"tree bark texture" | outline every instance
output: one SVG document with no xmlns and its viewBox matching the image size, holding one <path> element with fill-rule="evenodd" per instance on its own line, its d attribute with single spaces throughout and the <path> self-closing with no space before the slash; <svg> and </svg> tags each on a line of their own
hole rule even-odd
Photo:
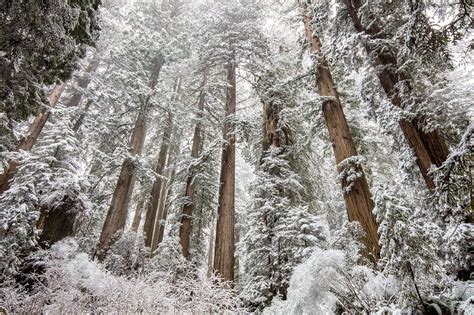
<svg viewBox="0 0 474 315">
<path fill-rule="evenodd" d="M 162 184 L 159 199 L 157 212 L 156 219 L 154 223 L 153 234 L 151 245 L 151 252 L 153 253 L 161 242 L 163 238 L 163 233 L 167 216 L 166 206 L 166 202 L 169 190 L 170 178 L 174 175 L 172 170 L 170 169 L 171 165 L 171 160 L 174 158 L 172 153 L 170 151 L 166 164 L 166 168 L 165 168 L 167 172 L 166 177 L 162 179 Z M 165 173 L 165 171 L 162 172 Z"/>
<path fill-rule="evenodd" d="M 19 144 L 16 151 L 29 151 L 36 143 L 50 115 L 49 111 L 46 112 L 39 114 L 34 120 L 30 126 L 28 132 L 26 136 Z M 4 171 L 0 176 L 0 196 L 4 192 L 10 188 L 10 183 L 14 176 L 20 163 L 16 160 L 10 160 Z M 50 106 L 55 107 L 57 103 L 65 88 L 65 84 L 62 82 L 56 84 L 51 93 L 49 97 Z"/>
<path fill-rule="evenodd" d="M 190 245 L 190 237 L 192 229 L 192 217 L 195 205 L 194 206 L 195 198 L 195 191 L 196 189 L 194 181 L 194 174 L 191 172 L 187 178 L 185 195 L 187 202 L 183 207 L 182 211 L 181 224 L 179 234 L 182 251 L 184 257 L 188 258 Z M 204 70 L 203 80 L 199 97 L 198 104 L 197 121 L 195 126 L 192 144 L 191 157 L 196 160 L 199 156 L 199 150 L 201 143 L 201 136 L 202 128 L 201 123 L 205 102 L 206 93 L 205 89 L 207 78 L 206 70 Z"/>
<path fill-rule="evenodd" d="M 214 269 L 224 280 L 234 282 L 235 250 L 235 234 L 234 232 L 235 226 L 235 136 L 231 133 L 232 125 L 231 120 L 235 114 L 236 108 L 236 66 L 234 60 L 230 60 L 227 66 L 227 88 L 226 111 L 226 119 L 223 132 L 224 140 L 221 163 L 220 182 L 218 201 L 218 211 L 214 257 Z"/>
<path fill-rule="evenodd" d="M 44 219 L 42 227 L 42 231 L 40 237 L 40 242 L 44 246 L 48 246 L 53 244 L 58 241 L 59 241 L 68 236 L 73 235 L 74 231 L 74 226 L 77 213 L 73 211 L 70 211 L 70 205 L 69 207 L 68 202 L 74 203 L 75 200 L 71 199 L 71 197 L 67 197 L 67 200 L 63 200 L 63 204 L 61 207 L 52 209 L 41 209 L 41 214 L 44 214 Z"/>
<path fill-rule="evenodd" d="M 164 60 L 160 55 L 151 69 L 149 87 L 151 91 L 144 102 L 137 117 L 130 142 L 130 156 L 125 159 L 123 163 L 108 212 L 99 240 L 98 252 L 100 259 L 104 258 L 107 249 L 110 245 L 115 234 L 124 228 L 126 223 L 128 212 L 128 206 L 135 182 L 135 166 L 133 162 L 133 157 L 142 155 L 146 134 L 146 113 L 148 109 L 150 99 L 154 92 Z"/>
<path fill-rule="evenodd" d="M 143 210 L 145 199 L 143 196 L 142 198 L 140 198 L 137 204 L 135 212 L 133 221 L 132 222 L 132 231 L 137 232 L 140 224 Z"/>
<path fill-rule="evenodd" d="M 428 173 L 432 165 L 440 167 L 447 157 L 449 153 L 448 146 L 442 138 L 437 130 L 428 132 L 424 132 L 421 127 L 424 121 L 423 117 L 411 120 L 402 119 L 398 122 L 406 140 L 413 151 L 417 159 L 417 164 L 427 186 L 430 190 L 436 189 L 432 176 Z M 369 43 L 365 43 L 364 47 L 367 53 L 371 58 L 381 85 L 387 96 L 391 101 L 394 106 L 403 109 L 402 100 L 398 86 L 402 84 L 409 92 L 411 89 L 409 82 L 411 79 L 409 74 L 399 69 L 395 53 L 386 47 L 382 50 L 375 47 Z M 375 22 L 371 22 L 370 27 L 366 28 L 363 26 L 357 12 L 361 5 L 360 0 L 344 0 L 347 9 L 354 26 L 357 32 L 368 34 L 373 39 L 383 38 L 380 27 Z"/>
<path fill-rule="evenodd" d="M 160 196 L 163 184 L 163 171 L 165 167 L 172 134 L 174 116 L 169 111 L 168 117 L 164 131 L 157 162 L 155 172 L 157 174 L 151 190 L 144 223 L 144 230 L 145 246 L 149 247 L 151 248 L 157 216 Z M 177 78 L 174 88 L 175 94 L 172 99 L 173 102 L 177 100 L 180 88 L 180 78 Z"/>
<path fill-rule="evenodd" d="M 103 258 L 106 250 L 112 241 L 113 236 L 125 227 L 128 211 L 128 205 L 135 181 L 135 166 L 133 162 L 133 157 L 141 155 L 145 141 L 146 127 L 145 117 L 144 113 L 139 113 L 135 125 L 130 142 L 130 156 L 125 159 L 122 165 L 121 171 L 119 175 L 117 183 L 107 215 L 99 240 L 99 258 Z"/>
<path fill-rule="evenodd" d="M 311 53 L 315 55 L 316 59 L 316 70 L 317 76 L 316 83 L 320 95 L 329 97 L 331 98 L 323 102 L 322 107 L 323 112 L 338 167 L 338 172 L 341 173 L 344 169 L 339 165 L 344 160 L 357 155 L 356 150 L 349 127 L 330 72 L 328 64 L 321 52 L 321 44 L 319 38 L 313 34 L 312 19 L 307 3 L 303 1 L 304 18 L 306 37 Z M 362 175 L 352 183 L 352 188 L 348 191 L 345 189 L 348 183 L 343 182 L 344 197 L 349 221 L 358 221 L 362 225 L 365 235 L 363 242 L 366 248 L 365 254 L 370 260 L 375 261 L 380 257 L 380 252 L 379 237 L 377 232 L 378 228 L 375 217 L 372 212 L 374 205 L 365 175 L 361 167 L 357 170 Z"/>
</svg>

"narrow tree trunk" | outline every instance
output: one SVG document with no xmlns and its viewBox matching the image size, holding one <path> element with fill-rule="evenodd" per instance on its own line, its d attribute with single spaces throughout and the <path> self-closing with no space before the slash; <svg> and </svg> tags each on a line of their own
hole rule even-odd
<svg viewBox="0 0 474 315">
<path fill-rule="evenodd" d="M 103 259 L 108 248 L 115 234 L 124 228 L 126 223 L 128 212 L 128 206 L 135 182 L 135 166 L 133 162 L 133 157 L 142 154 L 146 133 L 146 114 L 149 104 L 150 99 L 154 92 L 164 60 L 160 54 L 156 59 L 151 72 L 149 86 L 151 90 L 150 94 L 147 96 L 137 117 L 130 142 L 130 156 L 124 160 L 122 167 L 107 215 L 99 240 L 98 252 L 99 254 L 99 259 Z"/>
<path fill-rule="evenodd" d="M 160 198 L 158 213 L 157 220 L 155 224 L 154 236 L 152 243 L 152 252 L 156 250 L 161 242 L 163 241 L 165 226 L 166 228 L 166 223 L 168 211 L 168 197 L 170 192 L 171 186 L 171 182 L 175 175 L 175 168 L 169 172 L 168 177 L 166 184 L 163 189 Z"/>
<path fill-rule="evenodd" d="M 306 38 L 310 46 L 310 51 L 317 59 L 316 71 L 317 75 L 316 82 L 320 96 L 326 96 L 332 98 L 323 102 L 322 108 L 338 167 L 339 174 L 344 170 L 340 163 L 349 158 L 357 155 L 356 150 L 349 127 L 344 114 L 329 68 L 328 64 L 321 52 L 321 44 L 319 38 L 313 34 L 312 19 L 307 4 L 303 0 L 304 20 L 306 32 Z M 380 255 L 380 251 L 379 238 L 377 233 L 378 227 L 374 216 L 372 212 L 374 206 L 365 175 L 360 165 L 358 171 L 362 175 L 350 184 L 354 185 L 348 192 L 347 187 L 348 183 L 343 180 L 344 195 L 349 221 L 359 221 L 365 232 L 365 236 L 363 241 L 366 247 L 366 256 L 373 261 L 377 260 Z"/>
<path fill-rule="evenodd" d="M 16 151 L 29 151 L 34 146 L 50 115 L 49 111 L 39 114 L 34 120 L 30 126 L 27 135 L 19 144 Z M 4 192 L 10 188 L 10 183 L 14 176 L 17 170 L 19 163 L 17 160 L 10 160 L 4 171 L 0 176 L 0 196 Z M 50 106 L 55 107 L 60 97 L 64 90 L 65 86 L 64 82 L 59 82 L 54 88 L 49 97 Z"/>
<path fill-rule="evenodd" d="M 73 127 L 72 130 L 77 133 L 84 121 L 86 114 L 89 110 L 89 109 L 92 104 L 92 100 L 88 100 L 84 109 L 82 109 L 81 113 Z"/>
<path fill-rule="evenodd" d="M 207 276 L 210 278 L 213 272 L 213 263 L 214 251 L 215 231 L 214 225 L 212 225 L 211 228 L 209 239 L 208 259 L 208 269 Z"/>
<path fill-rule="evenodd" d="M 176 160 L 179 155 L 179 152 L 181 145 L 182 130 L 175 137 L 173 141 L 174 144 L 171 147 L 166 165 L 166 178 L 163 179 L 162 188 L 160 195 L 159 203 L 158 208 L 156 219 L 154 226 L 152 242 L 151 247 L 151 251 L 153 254 L 163 240 L 167 217 L 169 205 L 168 198 L 175 175 L 176 171 Z"/>
<path fill-rule="evenodd" d="M 173 173 L 170 168 L 171 160 L 173 158 L 170 152 L 168 159 L 166 168 L 168 171 L 165 179 L 162 180 L 162 185 L 160 193 L 157 213 L 156 220 L 154 223 L 153 234 L 151 245 L 151 252 L 153 253 L 161 242 L 162 240 L 162 236 L 160 237 L 165 226 L 164 221 L 166 220 L 167 214 L 165 210 L 167 197 L 168 195 L 170 181 L 170 177 Z"/>
<path fill-rule="evenodd" d="M 214 258 L 214 268 L 217 272 L 224 280 L 234 282 L 234 271 L 235 259 L 234 255 L 235 249 L 235 237 L 234 233 L 235 221 L 235 156 L 235 138 L 231 133 L 232 124 L 230 120 L 234 118 L 236 107 L 236 66 L 234 60 L 230 60 L 227 66 L 227 85 L 226 118 L 223 135 L 225 142 L 222 149 L 222 153 L 219 194 L 218 201 L 218 214 L 216 230 L 216 236 Z"/>
<path fill-rule="evenodd" d="M 138 202 L 136 208 L 133 221 L 132 224 L 132 231 L 137 232 L 140 224 L 143 210 L 145 199 L 144 197 L 141 197 Z"/>
<path fill-rule="evenodd" d="M 146 246 L 151 248 L 155 223 L 157 216 L 159 201 L 163 183 L 163 179 L 162 177 L 164 168 L 165 168 L 167 156 L 171 138 L 171 134 L 173 127 L 173 115 L 169 112 L 167 123 L 165 127 L 162 141 L 159 152 L 157 164 L 155 169 L 156 177 L 155 181 L 152 187 L 146 213 L 144 225 L 145 245 Z"/>
<path fill-rule="evenodd" d="M 116 233 L 124 228 L 126 223 L 128 211 L 128 206 L 135 180 L 135 166 L 133 162 L 133 157 L 141 154 L 143 149 L 146 131 L 145 117 L 144 113 L 139 113 L 130 142 L 130 157 L 126 158 L 122 165 L 122 167 L 107 215 L 99 240 L 99 252 L 99 258 L 103 258 L 106 250 L 112 241 L 112 239 Z"/>
<path fill-rule="evenodd" d="M 432 165 L 440 167 L 447 157 L 449 153 L 448 146 L 436 130 L 429 132 L 424 132 L 421 127 L 424 121 L 423 117 L 410 121 L 402 118 L 399 122 L 400 127 L 409 145 L 413 150 L 417 159 L 418 166 L 428 188 L 435 189 L 435 184 L 432 177 L 429 172 Z M 406 72 L 400 71 L 397 64 L 397 60 L 394 53 L 385 47 L 383 49 L 377 49 L 368 43 L 364 45 L 367 55 L 372 57 L 374 66 L 377 70 L 376 73 L 387 96 L 391 101 L 393 105 L 403 109 L 401 97 L 396 85 L 403 84 L 411 92 L 411 88 L 409 84 L 410 78 Z M 365 28 L 358 17 L 357 12 L 361 5 L 360 0 L 344 0 L 345 4 L 355 28 L 358 32 L 363 32 L 375 39 L 381 38 L 381 30 L 375 22 L 371 22 L 370 28 Z"/>
<path fill-rule="evenodd" d="M 185 196 L 187 200 L 182 210 L 181 225 L 179 235 L 182 248 L 183 256 L 187 258 L 189 254 L 190 238 L 192 227 L 192 218 L 194 207 L 195 187 L 193 171 L 192 170 L 187 179 Z M 198 107 L 197 120 L 194 132 L 192 146 L 191 157 L 194 159 L 198 158 L 199 154 L 199 150 L 201 143 L 201 121 L 203 113 L 206 93 L 205 88 L 207 77 L 206 69 L 204 71 L 204 75 L 198 102 Z"/>
</svg>

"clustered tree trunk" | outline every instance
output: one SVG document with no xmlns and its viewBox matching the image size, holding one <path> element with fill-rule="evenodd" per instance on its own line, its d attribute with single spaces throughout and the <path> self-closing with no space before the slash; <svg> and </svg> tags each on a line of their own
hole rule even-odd
<svg viewBox="0 0 474 315">
<path fill-rule="evenodd" d="M 170 145 L 173 116 L 170 112 L 168 115 L 168 120 L 165 127 L 155 170 L 156 176 L 150 195 L 145 218 L 144 225 L 145 244 L 147 247 L 151 247 L 152 239 L 153 237 L 159 202 L 163 180 L 163 171 L 166 165 L 166 162 L 168 155 L 169 144 Z"/>
<path fill-rule="evenodd" d="M 145 246 L 149 247 L 151 248 L 157 216 L 161 192 L 164 180 L 163 177 L 169 150 L 173 127 L 173 115 L 170 111 L 163 133 L 163 136 L 158 156 L 158 160 L 155 168 L 156 178 L 152 187 L 144 223 Z M 173 97 L 173 101 L 177 101 L 181 83 L 179 77 L 176 81 L 174 90 L 175 94 Z"/>
<path fill-rule="evenodd" d="M 114 192 L 110 208 L 109 208 L 99 240 L 99 244 L 98 248 L 99 258 L 103 258 L 107 249 L 112 241 L 113 236 L 125 227 L 128 214 L 128 206 L 135 182 L 135 167 L 133 158 L 142 154 L 146 133 L 146 114 L 150 99 L 158 81 L 159 75 L 164 62 L 163 56 L 158 56 L 151 72 L 149 87 L 152 91 L 147 97 L 138 114 L 135 123 L 129 146 L 129 156 L 124 160 Z"/>
<path fill-rule="evenodd" d="M 410 121 L 405 118 L 400 119 L 399 124 L 405 138 L 412 149 L 417 159 L 417 164 L 426 184 L 429 189 L 435 189 L 435 184 L 432 177 L 429 172 L 432 165 L 440 167 L 446 159 L 449 153 L 448 146 L 442 138 L 437 130 L 426 132 L 422 129 L 425 118 L 419 117 Z M 399 69 L 396 56 L 393 52 L 385 46 L 379 49 L 369 42 L 364 45 L 367 54 L 372 57 L 373 65 L 377 69 L 376 73 L 387 96 L 391 101 L 393 105 L 403 109 L 402 98 L 398 86 L 403 85 L 409 91 L 411 90 L 410 83 L 411 78 L 407 72 Z M 375 21 L 371 22 L 369 27 L 364 27 L 358 15 L 358 11 L 361 6 L 361 0 L 344 0 L 347 9 L 356 31 L 367 34 L 373 39 L 381 39 L 383 35 L 382 31 Z"/>
<path fill-rule="evenodd" d="M 235 232 L 234 234 L 235 223 L 235 138 L 232 132 L 232 122 L 236 109 L 236 66 L 234 60 L 230 60 L 227 66 L 227 80 L 226 119 L 224 126 L 224 142 L 222 152 L 220 183 L 218 201 L 218 213 L 214 257 L 214 269 L 224 280 L 234 282 L 234 271 L 235 259 L 234 255 L 235 249 Z"/>
<path fill-rule="evenodd" d="M 308 5 L 303 0 L 304 21 L 306 33 L 306 38 L 311 52 L 315 58 L 317 78 L 316 83 L 320 95 L 329 98 L 322 103 L 322 110 L 329 134 L 338 167 L 339 174 L 345 170 L 340 163 L 349 158 L 358 156 L 343 109 L 327 62 L 321 51 L 321 43 L 318 37 L 313 33 L 312 18 Z M 343 179 L 342 184 L 344 192 L 344 197 L 349 221 L 359 221 L 365 232 L 364 242 L 366 249 L 365 253 L 366 257 L 374 261 L 378 259 L 380 255 L 380 251 L 379 238 L 377 232 L 378 228 L 375 217 L 372 212 L 374 205 L 365 175 L 361 166 L 355 165 L 360 176 L 353 183 L 348 183 Z M 349 191 L 348 185 L 352 186 Z"/>
</svg>

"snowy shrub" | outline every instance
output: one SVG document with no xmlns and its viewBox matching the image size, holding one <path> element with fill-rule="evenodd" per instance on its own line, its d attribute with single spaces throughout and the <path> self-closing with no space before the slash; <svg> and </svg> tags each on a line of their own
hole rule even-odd
<svg viewBox="0 0 474 315">
<path fill-rule="evenodd" d="M 78 251 L 79 246 L 72 238 L 54 244 L 48 254 L 46 261 L 48 268 L 42 278 L 44 284 L 39 284 L 33 291 L 27 292 L 11 286 L 6 286 L 2 288 L 0 296 L 7 311 L 11 313 L 24 313 L 73 314 L 90 313 L 108 314 L 141 313 L 146 314 L 169 313 L 221 313 L 225 311 L 242 311 L 239 307 L 239 302 L 232 290 L 225 284 L 220 282 L 216 277 L 207 278 L 205 274 L 199 273 L 181 277 L 171 282 L 171 272 L 153 272 L 145 274 L 138 274 L 134 277 L 116 276 L 105 270 L 103 266 L 91 260 L 87 254 Z"/>
<path fill-rule="evenodd" d="M 395 301 L 398 285 L 397 281 L 392 277 L 387 277 L 367 267 L 348 264 L 347 255 L 341 250 L 316 250 L 306 262 L 297 267 L 290 282 L 287 301 L 275 301 L 270 308 L 265 310 L 265 314 L 302 314 L 310 310 L 314 314 L 328 314 L 343 311 L 360 313 L 374 311 L 381 305 L 388 305 Z"/>
<path fill-rule="evenodd" d="M 111 271 L 113 274 L 121 276 L 128 276 L 140 272 L 145 264 L 150 251 L 144 245 L 144 241 L 142 235 L 132 231 L 128 231 L 120 234 L 120 238 L 111 245 L 103 262 L 107 270 Z"/>
</svg>

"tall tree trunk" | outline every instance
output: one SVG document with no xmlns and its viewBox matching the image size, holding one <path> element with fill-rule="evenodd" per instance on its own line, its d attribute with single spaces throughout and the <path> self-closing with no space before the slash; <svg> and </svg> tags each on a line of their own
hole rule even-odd
<svg viewBox="0 0 474 315">
<path fill-rule="evenodd" d="M 235 221 L 235 138 L 231 131 L 233 123 L 230 120 L 234 118 L 236 107 L 236 66 L 234 60 L 230 60 L 227 66 L 227 92 L 225 122 L 223 135 L 225 142 L 222 149 L 222 154 L 218 203 L 218 214 L 216 230 L 216 234 L 214 258 L 214 268 L 223 279 L 232 283 L 234 280 L 234 271 L 235 259 L 234 255 L 235 249 L 235 232 L 234 234 Z"/>
<path fill-rule="evenodd" d="M 341 164 L 344 160 L 357 155 L 356 149 L 338 96 L 328 64 L 321 51 L 321 44 L 319 38 L 313 34 L 312 19 L 308 6 L 305 1 L 302 1 L 307 42 L 309 43 L 311 53 L 317 58 L 316 70 L 317 76 L 316 83 L 320 96 L 326 96 L 332 98 L 323 102 L 322 108 L 336 160 L 338 171 L 340 173 L 345 170 Z M 366 249 L 365 253 L 367 258 L 376 261 L 380 256 L 380 249 L 377 222 L 372 212 L 374 205 L 365 175 L 361 167 L 356 165 L 361 176 L 351 183 L 342 180 L 344 195 L 349 221 L 359 221 L 365 232 L 364 242 Z M 347 189 L 349 184 L 353 185 L 350 190 Z"/>
<path fill-rule="evenodd" d="M 168 150 L 169 145 L 169 141 L 171 137 L 171 128 L 169 128 L 169 122 L 166 128 L 165 127 L 163 138 L 158 157 L 158 161 L 155 169 L 156 177 L 152 187 L 147 207 L 147 211 L 145 216 L 144 227 L 145 246 L 150 247 L 152 242 L 153 236 L 153 232 L 156 219 L 161 189 L 163 182 L 162 176 L 166 161 Z M 169 113 L 169 120 L 172 120 L 172 115 Z"/>
<path fill-rule="evenodd" d="M 183 256 L 187 258 L 189 254 L 190 238 L 192 227 L 192 217 L 194 208 L 195 190 L 194 175 L 192 170 L 187 179 L 185 196 L 187 200 L 182 210 L 181 224 L 179 233 L 180 241 L 182 248 Z M 196 123 L 193 138 L 191 156 L 194 160 L 199 157 L 199 150 L 201 143 L 201 120 L 203 115 L 206 93 L 207 71 L 204 69 L 203 80 L 201 85 L 201 89 L 198 102 L 197 122 Z"/>
<path fill-rule="evenodd" d="M 152 243 L 151 249 L 153 253 L 157 249 L 159 245 L 163 240 L 165 227 L 166 227 L 166 223 L 168 211 L 169 201 L 168 197 L 170 192 L 171 187 L 171 183 L 175 175 L 175 168 L 169 170 L 168 177 L 164 186 L 163 187 L 160 197 L 158 212 L 157 219 L 155 223 L 155 228 Z"/>
<path fill-rule="evenodd" d="M 160 54 L 155 60 L 151 73 L 149 85 L 151 91 L 144 102 L 137 117 L 130 142 L 130 156 L 124 160 L 122 167 L 107 215 L 99 240 L 98 252 L 100 259 L 104 258 L 107 250 L 115 234 L 124 228 L 127 220 L 129 199 L 132 193 L 135 181 L 135 166 L 133 162 L 133 157 L 141 155 L 143 148 L 146 135 L 146 115 L 150 100 L 154 92 L 164 60 Z"/>
<path fill-rule="evenodd" d="M 17 151 L 29 151 L 36 144 L 37 140 L 47 121 L 50 115 L 50 111 L 46 112 L 38 115 L 29 127 L 26 137 L 18 144 Z M 14 176 L 20 163 L 16 160 L 10 160 L 4 171 L 0 176 L 0 196 L 4 192 L 10 188 L 10 183 Z M 50 106 L 55 107 L 65 88 L 65 84 L 61 82 L 56 84 L 51 93 L 49 97 Z"/>
<path fill-rule="evenodd" d="M 176 166 L 175 162 L 179 154 L 181 143 L 182 132 L 176 133 L 176 135 L 170 150 L 166 164 L 166 176 L 163 180 L 158 207 L 158 209 L 155 224 L 154 222 L 153 236 L 151 246 L 151 253 L 153 254 L 163 240 L 165 227 L 167 219 L 168 209 L 169 206 L 168 197 L 170 193 L 172 183 L 174 179 L 176 170 Z"/>
<path fill-rule="evenodd" d="M 415 154 L 418 166 L 427 186 L 431 190 L 435 188 L 435 184 L 432 177 L 429 173 L 430 167 L 433 165 L 440 167 L 447 157 L 449 153 L 448 147 L 436 129 L 430 132 L 424 132 L 421 127 L 425 119 L 422 117 L 410 121 L 406 119 L 400 119 L 399 124 L 405 138 Z M 408 73 L 399 69 L 396 57 L 393 51 L 384 46 L 384 49 L 377 48 L 367 42 L 364 46 L 368 55 L 372 57 L 373 64 L 376 70 L 376 73 L 387 96 L 391 101 L 393 105 L 403 109 L 402 99 L 397 86 L 402 84 L 411 91 L 409 83 L 411 79 Z M 360 0 L 344 0 L 347 9 L 354 26 L 358 32 L 363 32 L 375 39 L 382 38 L 381 30 L 375 22 L 371 22 L 370 27 L 366 28 L 363 26 L 358 16 L 357 12 L 361 6 Z"/>
<path fill-rule="evenodd" d="M 133 157 L 141 154 L 143 149 L 146 131 L 145 113 L 140 112 L 138 115 L 130 142 L 130 156 L 125 159 L 122 165 L 122 167 L 112 199 L 111 205 L 108 211 L 100 237 L 99 242 L 99 259 L 103 258 L 107 249 L 112 241 L 113 236 L 125 227 L 128 211 L 128 205 L 135 181 L 135 166 L 133 162 Z"/>
<path fill-rule="evenodd" d="M 132 231 L 137 232 L 141 221 L 142 214 L 145 201 L 145 197 L 141 197 L 138 202 L 136 208 L 133 221 L 132 222 Z"/>
<path fill-rule="evenodd" d="M 156 177 L 152 187 L 147 208 L 144 224 L 145 246 L 152 248 L 151 247 L 157 214 L 161 190 L 162 190 L 163 180 L 162 176 L 166 163 L 167 156 L 170 143 L 173 126 L 173 115 L 170 113 L 168 113 L 168 119 L 164 131 L 163 137 L 160 148 L 157 164 L 155 169 Z"/>
</svg>

